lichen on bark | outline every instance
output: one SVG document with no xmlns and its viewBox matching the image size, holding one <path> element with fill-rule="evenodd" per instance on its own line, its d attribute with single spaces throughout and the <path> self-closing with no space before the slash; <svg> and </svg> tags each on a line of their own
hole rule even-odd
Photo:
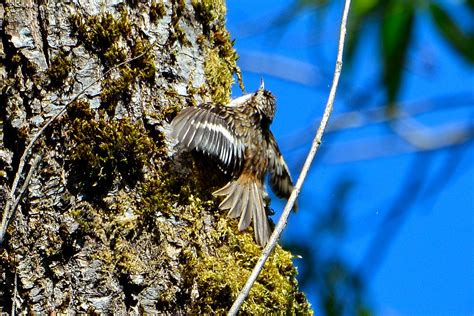
<svg viewBox="0 0 474 316">
<path fill-rule="evenodd" d="M 198 156 L 172 151 L 164 131 L 169 122 L 182 107 L 210 100 L 220 104 L 228 101 L 235 74 L 240 79 L 236 54 L 225 26 L 225 6 L 223 1 L 155 1 L 150 4 L 138 1 L 117 2 L 113 5 L 72 2 L 3 2 L 0 6 L 1 39 L 0 44 L 0 133 L 0 207 L 2 211 L 21 156 L 28 142 L 44 123 L 67 104 L 67 112 L 47 129 L 32 150 L 42 156 L 41 162 L 7 231 L 6 239 L 0 248 L 0 311 L 42 313 L 56 312 L 67 313 L 223 313 L 229 308 L 262 250 L 254 243 L 251 232 L 238 232 L 236 223 L 219 210 L 210 192 L 227 180 Z M 290 253 L 279 247 L 267 264 L 243 309 L 246 313 L 266 313 L 270 312 L 311 313 L 305 297 L 298 289 Z M 68 102 L 80 93 L 80 98 L 73 103 Z M 82 93 L 82 89 L 90 83 L 92 87 Z M 131 62 L 118 66 L 125 61 L 134 58 Z"/>
</svg>

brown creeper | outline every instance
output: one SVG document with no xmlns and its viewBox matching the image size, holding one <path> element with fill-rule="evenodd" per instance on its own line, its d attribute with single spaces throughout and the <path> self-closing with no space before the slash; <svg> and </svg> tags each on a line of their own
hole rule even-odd
<svg viewBox="0 0 474 316">
<path fill-rule="evenodd" d="M 232 175 L 233 179 L 223 187 L 212 193 L 216 196 L 225 196 L 219 206 L 222 210 L 229 210 L 229 216 L 233 218 L 240 218 L 238 227 L 242 232 L 253 221 L 256 242 L 263 247 L 267 243 L 271 231 L 266 212 L 264 198 L 267 194 L 264 189 L 263 183 L 267 170 L 270 175 L 270 184 L 272 189 L 278 197 L 288 198 L 292 191 L 293 185 L 287 166 L 281 154 L 274 137 L 269 128 L 275 113 L 275 99 L 269 91 L 264 90 L 263 80 L 261 86 L 254 94 L 248 94 L 233 100 L 226 106 L 213 106 L 209 104 L 204 104 L 198 107 L 186 108 L 175 117 L 171 124 L 173 137 L 186 147 L 215 157 L 220 164 L 221 169 L 225 172 Z"/>
</svg>

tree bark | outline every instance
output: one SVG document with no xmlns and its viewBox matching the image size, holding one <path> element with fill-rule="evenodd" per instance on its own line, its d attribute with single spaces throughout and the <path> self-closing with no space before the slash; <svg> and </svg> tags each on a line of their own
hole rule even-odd
<svg viewBox="0 0 474 316">
<path fill-rule="evenodd" d="M 25 149 L 38 131 L 55 115 L 60 114 L 41 134 L 25 161 L 18 186 L 27 188 L 9 224 L 0 252 L 0 312 L 65 313 L 85 312 L 90 313 L 223 313 L 229 308 L 262 250 L 254 243 L 251 232 L 238 233 L 236 222 L 220 212 L 210 192 L 224 181 L 223 177 L 198 156 L 176 152 L 166 135 L 168 124 L 181 108 L 206 101 L 222 104 L 229 101 L 234 74 L 238 77 L 237 56 L 225 26 L 225 4 L 221 1 L 179 1 L 163 2 L 117 1 L 100 4 L 94 1 L 0 1 L 0 92 L 0 209 L 4 211 L 10 200 L 10 192 Z M 305 297 L 298 289 L 291 254 L 278 247 L 258 280 L 242 310 L 249 313 L 284 311 L 311 313 Z"/>
</svg>

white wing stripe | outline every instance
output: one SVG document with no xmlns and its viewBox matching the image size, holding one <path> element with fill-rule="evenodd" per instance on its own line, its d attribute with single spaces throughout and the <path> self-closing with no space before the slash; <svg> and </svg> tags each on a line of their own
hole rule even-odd
<svg viewBox="0 0 474 316">
<path fill-rule="evenodd" d="M 223 126 L 219 124 L 208 124 L 208 128 L 211 130 L 217 131 L 218 132 L 224 136 L 230 143 L 236 143 L 238 142 L 234 136 Z"/>
<path fill-rule="evenodd" d="M 230 169 L 235 170 L 242 165 L 245 147 L 241 140 L 235 136 L 231 127 L 227 125 L 225 119 L 208 110 L 200 108 L 186 108 L 171 122 L 172 128 L 171 135 L 177 139 L 181 144 L 190 149 L 195 149 L 204 153 L 217 157 L 225 168 L 223 170 Z"/>
<path fill-rule="evenodd" d="M 225 105 L 228 107 L 239 107 L 250 99 L 254 94 L 247 94 L 245 95 L 244 95 L 232 100 L 229 104 Z"/>
</svg>

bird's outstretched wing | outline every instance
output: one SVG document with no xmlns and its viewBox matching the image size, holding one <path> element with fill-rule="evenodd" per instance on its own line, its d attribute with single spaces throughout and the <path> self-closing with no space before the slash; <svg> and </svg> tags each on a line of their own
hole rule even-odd
<svg viewBox="0 0 474 316">
<path fill-rule="evenodd" d="M 190 149 L 194 149 L 201 152 L 217 158 L 222 165 L 224 172 L 228 173 L 237 170 L 242 166 L 244 158 L 244 144 L 235 134 L 223 117 L 222 117 L 208 109 L 204 108 L 189 107 L 183 110 L 175 117 L 171 123 L 172 131 L 171 135 L 178 140 L 179 143 Z"/>
<path fill-rule="evenodd" d="M 279 197 L 288 199 L 292 192 L 293 188 L 293 183 L 287 166 L 276 142 L 273 135 L 270 132 L 269 137 L 269 162 L 270 184 L 273 192 Z M 295 202 L 293 209 L 296 210 L 297 208 L 297 203 Z"/>
</svg>

